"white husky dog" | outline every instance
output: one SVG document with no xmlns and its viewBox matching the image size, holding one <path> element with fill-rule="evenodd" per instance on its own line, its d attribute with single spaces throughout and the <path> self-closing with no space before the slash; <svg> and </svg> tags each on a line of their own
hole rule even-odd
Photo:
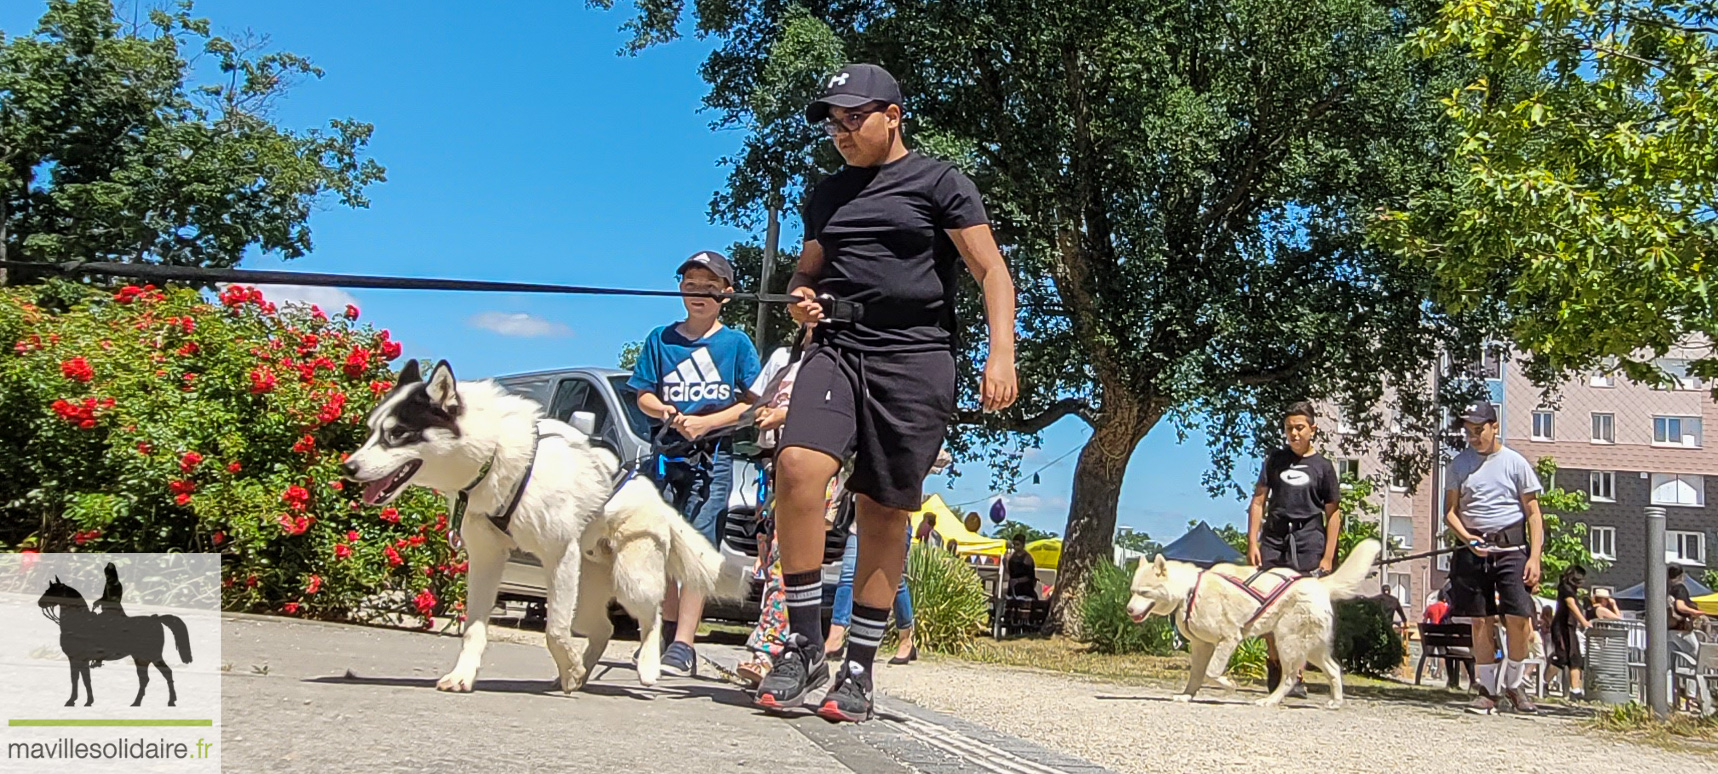
<svg viewBox="0 0 1718 774">
<path fill-rule="evenodd" d="M 464 640 L 456 666 L 436 683 L 439 690 L 471 692 L 486 644 L 486 627 L 511 548 L 516 546 L 540 558 L 547 576 L 546 642 L 559 670 L 559 686 L 568 693 L 583 686 L 613 633 L 607 609 L 613 599 L 640 622 L 641 642 L 637 667 L 640 683 L 652 686 L 660 677 L 660 610 L 667 580 L 672 577 L 690 591 L 716 598 L 734 598 L 745 592 L 744 568 L 724 562 L 718 552 L 665 502 L 648 479 L 633 477 L 614 489 L 621 463 L 611 451 L 590 445 L 588 435 L 565 423 L 544 418 L 537 402 L 509 394 L 491 381 L 456 382 L 449 364 L 440 361 L 425 382 L 414 360 L 402 369 L 398 384 L 368 416 L 369 438 L 342 466 L 348 478 L 363 484 L 361 499 L 371 507 L 392 501 L 410 484 L 448 492 L 451 514 L 466 500 L 459 531 L 469 563 Z"/>
<path fill-rule="evenodd" d="M 1326 706 L 1333 709 L 1341 705 L 1343 694 L 1340 668 L 1330 652 L 1335 620 L 1331 601 L 1356 597 L 1382 547 L 1379 541 L 1369 540 L 1358 544 L 1336 572 L 1317 579 L 1287 570 L 1256 571 L 1250 567 L 1220 564 L 1204 571 L 1192 564 L 1157 557 L 1151 562 L 1141 562 L 1133 578 L 1128 612 L 1136 623 L 1151 615 L 1172 616 L 1180 633 L 1190 642 L 1191 663 L 1185 691 L 1172 697 L 1177 701 L 1190 701 L 1202 685 L 1209 667 L 1219 669 L 1239 642 L 1248 637 L 1272 634 L 1286 676 L 1275 690 L 1256 704 L 1271 706 L 1279 704 L 1296 682 L 1290 677 L 1302 663 L 1315 663 L 1328 677 L 1332 696 Z M 1213 657 L 1220 654 L 1222 661 L 1213 663 Z"/>
</svg>

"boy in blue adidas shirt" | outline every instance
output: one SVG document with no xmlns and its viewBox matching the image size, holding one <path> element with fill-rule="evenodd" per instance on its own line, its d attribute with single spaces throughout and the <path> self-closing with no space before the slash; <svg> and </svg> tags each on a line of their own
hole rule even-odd
<svg viewBox="0 0 1718 774">
<path fill-rule="evenodd" d="M 686 295 L 682 300 L 688 315 L 684 321 L 655 329 L 645 339 L 627 386 L 637 392 L 637 405 L 648 417 L 671 428 L 663 442 L 661 465 L 646 465 L 671 504 L 714 546 L 718 544 L 717 522 L 726 506 L 732 483 L 732 439 L 726 434 L 708 438 L 711 433 L 736 424 L 743 413 L 758 399 L 748 391 L 762 368 L 749 336 L 720 324 L 718 317 L 725 300 Z M 693 594 L 681 595 L 672 583 L 663 603 L 664 639 L 672 641 L 661 658 L 664 672 L 688 677 L 697 671 L 693 643 L 705 600 Z M 735 274 L 730 263 L 718 253 L 703 250 L 685 261 L 677 272 L 682 293 L 731 293 Z"/>
</svg>

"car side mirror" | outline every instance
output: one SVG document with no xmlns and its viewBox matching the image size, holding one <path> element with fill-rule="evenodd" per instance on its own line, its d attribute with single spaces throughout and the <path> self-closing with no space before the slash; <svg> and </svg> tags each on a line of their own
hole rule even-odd
<svg viewBox="0 0 1718 774">
<path fill-rule="evenodd" d="M 577 411 L 572 413 L 569 419 L 569 424 L 577 430 L 587 436 L 595 436 L 595 416 L 592 412 Z"/>
</svg>

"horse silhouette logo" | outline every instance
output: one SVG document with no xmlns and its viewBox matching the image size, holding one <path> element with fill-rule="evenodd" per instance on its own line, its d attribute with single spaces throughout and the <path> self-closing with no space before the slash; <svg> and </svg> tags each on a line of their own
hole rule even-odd
<svg viewBox="0 0 1718 774">
<path fill-rule="evenodd" d="M 169 692 L 167 706 L 176 706 L 177 696 L 172 672 L 163 658 L 165 643 L 164 629 L 172 631 L 182 663 L 189 664 L 192 660 L 189 637 L 184 622 L 175 615 L 128 616 L 122 606 L 123 589 L 115 564 L 106 564 L 106 583 L 103 595 L 92 608 L 77 590 L 55 578 L 37 603 L 43 615 L 60 627 L 60 649 L 68 657 L 72 692 L 65 706 L 74 706 L 78 698 L 78 683 L 81 675 L 86 696 L 85 707 L 95 703 L 89 671 L 106 660 L 132 658 L 138 674 L 138 690 L 131 707 L 141 706 L 149 680 L 148 668 L 152 663 L 166 680 Z"/>
</svg>

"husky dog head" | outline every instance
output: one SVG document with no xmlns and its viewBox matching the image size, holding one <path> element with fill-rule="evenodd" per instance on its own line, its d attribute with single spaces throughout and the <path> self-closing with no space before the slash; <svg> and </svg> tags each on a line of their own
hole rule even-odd
<svg viewBox="0 0 1718 774">
<path fill-rule="evenodd" d="M 435 366 L 426 382 L 421 376 L 415 359 L 403 366 L 397 384 L 365 420 L 371 432 L 362 447 L 348 457 L 341 467 L 346 477 L 362 485 L 361 500 L 370 507 L 393 501 L 414 479 L 424 486 L 447 486 L 446 482 L 471 477 L 476 471 L 466 471 L 462 455 L 450 454 L 463 438 L 459 421 L 464 408 L 451 367 L 444 359 Z"/>
<path fill-rule="evenodd" d="M 1182 562 L 1168 561 L 1159 554 L 1150 562 L 1140 562 L 1130 588 L 1132 594 L 1127 609 L 1131 619 L 1136 623 L 1144 621 L 1149 615 L 1170 616 L 1184 602 L 1197 576 L 1197 568 Z"/>
</svg>

